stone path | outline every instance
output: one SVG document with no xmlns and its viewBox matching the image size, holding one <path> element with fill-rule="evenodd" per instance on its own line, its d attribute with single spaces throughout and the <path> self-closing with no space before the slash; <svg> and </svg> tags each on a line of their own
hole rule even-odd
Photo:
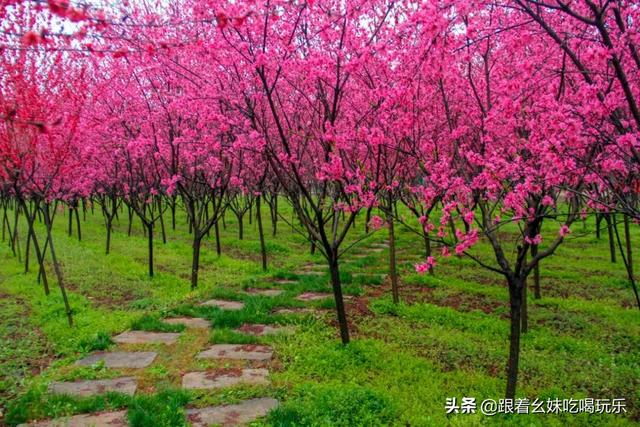
<svg viewBox="0 0 640 427">
<path fill-rule="evenodd" d="M 283 333 L 292 333 L 295 331 L 295 327 L 291 326 L 278 326 L 259 324 L 243 324 L 240 328 L 234 329 L 238 332 L 242 333 L 256 336 L 273 335 Z"/>
<path fill-rule="evenodd" d="M 102 380 L 89 380 L 69 382 L 52 382 L 49 386 L 49 391 L 54 394 L 63 394 L 84 397 L 102 394 L 109 392 L 117 392 L 129 395 L 134 395 L 137 388 L 136 380 L 132 377 L 123 377 L 119 378 Z"/>
<path fill-rule="evenodd" d="M 223 359 L 246 360 L 264 361 L 272 359 L 273 353 L 271 347 L 263 345 L 245 344 L 216 344 L 209 348 L 209 349 L 198 354 L 195 358 L 202 359 Z"/>
<path fill-rule="evenodd" d="M 93 414 L 85 414 L 45 421 L 36 422 L 25 424 L 21 424 L 17 427 L 124 427 L 128 426 L 127 411 L 123 409 L 122 411 Z"/>
<path fill-rule="evenodd" d="M 136 331 L 128 331 L 113 337 L 113 342 L 121 344 L 175 344 L 180 336 L 180 333 L 166 333 L 158 332 Z"/>
<path fill-rule="evenodd" d="M 259 417 L 263 417 L 278 406 L 279 402 L 275 399 L 271 398 L 258 398 L 244 401 L 238 404 L 219 406 L 197 409 L 190 409 L 186 411 L 187 419 L 193 427 L 207 427 L 211 425 L 220 425 L 224 427 L 236 426 L 242 424 L 247 423 Z"/>
<path fill-rule="evenodd" d="M 250 295 L 255 295 L 271 297 L 278 296 L 285 292 L 284 291 L 280 289 L 264 289 L 250 288 L 244 292 Z"/>
<path fill-rule="evenodd" d="M 182 379 L 182 387 L 186 389 L 215 389 L 234 386 L 239 384 L 258 385 L 265 385 L 269 384 L 268 375 L 268 370 L 263 368 L 248 368 L 244 369 L 227 369 L 215 371 L 197 372 L 190 372 L 184 375 Z"/>
<path fill-rule="evenodd" d="M 238 404 L 186 409 L 187 421 L 196 427 L 213 425 L 231 426 L 247 423 L 265 415 L 280 404 L 276 399 L 264 397 L 246 400 Z M 269 370 L 263 367 L 237 367 L 183 373 L 182 382 L 183 389 L 221 389 L 242 384 L 269 385 Z M 130 376 L 109 379 L 68 381 L 52 381 L 47 388 L 51 394 L 87 397 L 116 391 L 133 397 L 138 387 L 136 378 Z M 76 366 L 91 366 L 102 362 L 106 368 L 139 369 L 150 366 L 159 354 L 154 351 L 105 351 L 93 353 L 76 362 Z M 250 362 L 265 362 L 273 359 L 273 349 L 266 345 L 242 344 L 215 344 L 196 355 L 196 359 L 235 360 Z M 124 427 L 128 425 L 127 410 L 122 411 L 85 414 L 24 424 L 25 427 Z M 160 344 L 173 345 L 177 343 L 182 333 L 139 331 L 126 331 L 111 338 L 117 344 L 131 345 L 144 344 Z M 244 323 L 236 332 L 257 336 L 295 332 L 295 326 Z M 207 330 L 213 327 L 208 319 L 193 317 L 170 317 L 162 320 L 167 324 L 181 324 L 190 329 Z M 240 301 L 213 299 L 198 305 L 208 307 L 217 307 L 223 310 L 242 310 L 246 305 Z M 283 289 L 248 288 L 244 294 L 274 297 L 283 294 Z M 296 307 L 275 309 L 273 314 L 318 313 L 316 309 Z M 297 296 L 300 301 L 312 301 L 332 297 L 331 293 L 307 292 Z M 315 268 L 322 266 L 308 266 L 305 274 L 326 275 Z M 281 284 L 294 284 L 296 280 L 279 279 L 273 282 Z"/>
<path fill-rule="evenodd" d="M 204 306 L 217 307 L 224 310 L 240 310 L 244 308 L 244 303 L 239 301 L 233 301 L 213 299 L 202 303 L 198 306 Z"/>
<path fill-rule="evenodd" d="M 174 324 L 180 324 L 184 325 L 188 328 L 199 329 L 211 329 L 211 321 L 201 318 L 178 317 L 180 318 L 167 318 L 163 319 L 163 323 Z"/>
<path fill-rule="evenodd" d="M 83 366 L 90 366 L 100 362 L 104 363 L 105 367 L 110 368 L 143 368 L 149 366 L 155 359 L 158 353 L 154 352 L 99 352 L 90 355 L 76 362 L 76 365 Z"/>
</svg>

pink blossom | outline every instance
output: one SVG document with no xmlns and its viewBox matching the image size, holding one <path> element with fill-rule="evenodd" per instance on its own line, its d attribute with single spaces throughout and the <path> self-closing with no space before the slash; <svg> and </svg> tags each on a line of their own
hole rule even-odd
<svg viewBox="0 0 640 427">
<path fill-rule="evenodd" d="M 564 224 L 559 230 L 559 234 L 561 237 L 565 237 L 567 235 L 571 233 L 571 231 L 568 225 Z"/>
<path fill-rule="evenodd" d="M 372 230 L 377 230 L 381 228 L 385 223 L 385 221 L 379 216 L 375 215 L 373 216 L 372 216 L 368 224 L 370 228 L 374 229 Z"/>
<path fill-rule="evenodd" d="M 431 269 L 436 265 L 436 261 L 434 257 L 430 256 L 429 256 L 426 261 L 426 262 L 420 264 L 416 264 L 415 267 L 416 272 L 421 273 L 423 273 Z"/>
</svg>

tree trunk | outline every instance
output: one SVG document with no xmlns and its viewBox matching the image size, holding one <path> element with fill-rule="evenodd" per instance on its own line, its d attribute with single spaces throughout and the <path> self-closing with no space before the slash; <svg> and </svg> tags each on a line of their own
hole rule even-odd
<svg viewBox="0 0 640 427">
<path fill-rule="evenodd" d="M 15 203 L 14 218 L 14 224 L 12 237 L 11 242 L 11 248 L 14 256 L 18 255 L 18 260 L 21 261 L 21 259 L 20 254 L 16 252 L 16 248 L 18 239 L 18 231 L 19 219 L 20 207 L 16 204 Z"/>
<path fill-rule="evenodd" d="M 159 212 L 158 211 L 160 221 L 162 238 L 163 244 L 167 243 L 165 226 L 164 223 L 163 212 L 160 198 L 157 204 Z"/>
<path fill-rule="evenodd" d="M 112 224 L 112 220 L 108 215 L 107 220 L 107 226 L 106 245 L 106 255 L 109 255 L 110 250 L 111 234 Z"/>
<path fill-rule="evenodd" d="M 600 226 L 601 228 L 601 223 L 602 219 L 603 219 L 601 214 L 597 214 L 595 215 L 596 225 L 596 238 L 599 239 L 601 238 L 601 231 Z"/>
<path fill-rule="evenodd" d="M 201 241 L 202 237 L 199 231 L 194 230 L 193 247 L 192 263 L 191 282 L 191 288 L 192 290 L 196 289 L 198 285 L 198 281 L 199 263 L 200 255 Z"/>
<path fill-rule="evenodd" d="M 521 332 L 525 335 L 528 331 L 528 312 L 527 289 L 527 282 L 525 278 L 522 289 L 522 293 L 521 316 Z"/>
<path fill-rule="evenodd" d="M 624 219 L 624 225 L 626 253 L 626 257 L 625 257 L 618 233 L 616 228 L 616 235 L 621 253 L 623 258 L 624 264 L 627 271 L 628 278 L 630 283 L 636 299 L 636 304 L 640 310 L 640 295 L 639 295 L 635 280 L 633 266 L 633 259 L 632 252 L 630 231 L 629 224 L 629 219 L 625 214 Z"/>
<path fill-rule="evenodd" d="M 243 215 L 235 215 L 237 216 L 238 224 L 238 232 L 239 240 L 243 240 Z"/>
<path fill-rule="evenodd" d="M 80 219 L 77 204 L 74 210 L 75 211 L 76 223 L 76 224 L 78 239 L 80 241 L 82 240 L 81 231 Z"/>
<path fill-rule="evenodd" d="M 7 215 L 7 206 L 8 202 L 4 201 L 2 204 L 3 209 L 2 228 L 2 241 L 5 242 L 6 238 L 6 225 L 8 220 Z"/>
<path fill-rule="evenodd" d="M 54 244 L 52 237 L 52 223 L 49 211 L 49 205 L 47 202 L 44 209 L 45 226 L 47 231 L 47 239 L 48 241 L 55 272 L 64 303 L 67 316 L 68 323 L 71 328 L 73 325 L 73 320 L 71 308 L 68 299 L 64 284 L 62 272 L 55 253 Z"/>
<path fill-rule="evenodd" d="M 394 304 L 399 304 L 399 296 L 398 281 L 396 265 L 396 254 L 395 239 L 394 220 L 392 215 L 390 212 L 387 214 L 387 218 L 389 237 L 389 268 L 391 281 L 392 291 L 392 296 Z M 390 203 L 389 207 L 389 211 L 394 208 Z"/>
<path fill-rule="evenodd" d="M 148 236 L 148 258 L 149 272 L 149 276 L 152 277 L 154 276 L 153 255 L 153 222 L 149 222 L 146 226 L 147 226 Z"/>
<path fill-rule="evenodd" d="M 624 215 L 624 227 L 625 237 L 626 249 L 628 268 L 628 273 L 631 278 L 634 278 L 633 264 L 632 249 L 630 231 L 630 227 L 628 215 Z"/>
<path fill-rule="evenodd" d="M 432 255 L 431 240 L 428 231 L 424 230 L 424 227 L 423 230 L 423 235 L 425 247 L 425 252 L 426 258 L 428 258 Z M 434 275 L 434 271 L 433 266 L 430 266 L 428 270 L 428 271 L 430 275 Z"/>
<path fill-rule="evenodd" d="M 510 321 L 510 337 L 509 356 L 507 368 L 507 376 L 506 399 L 514 399 L 515 397 L 518 376 L 520 348 L 521 320 L 522 284 L 518 279 L 513 279 L 509 281 L 510 309 L 511 318 Z"/>
<path fill-rule="evenodd" d="M 69 205 L 68 212 L 68 236 L 70 237 L 72 236 L 73 226 L 73 209 L 72 205 Z"/>
<path fill-rule="evenodd" d="M 27 237 L 25 249 L 25 273 L 26 275 L 29 271 L 30 258 L 30 254 L 31 238 L 32 234 L 28 229 L 27 236 Z M 29 216 L 28 215 L 25 210 L 25 216 Z"/>
<path fill-rule="evenodd" d="M 614 240 L 614 226 L 613 222 L 615 221 L 615 217 L 612 218 L 613 214 L 606 214 L 605 221 L 606 219 L 609 239 L 610 259 L 612 263 L 616 263 L 616 252 Z"/>
<path fill-rule="evenodd" d="M 534 299 L 541 299 L 540 276 L 540 269 L 539 262 L 537 262 L 534 268 Z M 538 245 L 531 245 L 531 257 L 533 258 L 537 256 L 538 252 Z"/>
<path fill-rule="evenodd" d="M 273 205 L 270 205 L 271 209 L 271 215 L 272 227 L 273 235 L 275 238 L 277 231 L 277 227 L 278 203 L 278 199 L 277 195 L 276 195 L 273 200 Z"/>
<path fill-rule="evenodd" d="M 176 202 L 175 198 L 174 198 L 170 205 L 171 207 L 172 228 L 172 230 L 175 230 L 176 228 Z"/>
<path fill-rule="evenodd" d="M 316 242 L 314 238 L 310 235 L 309 234 L 310 246 L 310 254 L 313 255 L 315 254 L 316 248 Z"/>
<path fill-rule="evenodd" d="M 257 221 L 261 248 L 262 264 L 263 271 L 267 271 L 267 258 L 265 242 L 262 219 L 261 210 L 261 196 L 256 196 L 256 219 Z"/>
<path fill-rule="evenodd" d="M 365 233 L 368 233 L 369 231 L 369 224 L 371 217 L 371 212 L 373 208 L 373 206 L 371 206 L 367 208 L 367 209 L 365 217 Z"/>
<path fill-rule="evenodd" d="M 342 343 L 344 344 L 348 344 L 350 340 L 347 320 L 339 273 L 339 266 L 337 256 L 330 251 L 331 258 L 329 262 L 330 271 L 332 284 L 336 306 L 337 315 Z"/>
<path fill-rule="evenodd" d="M 214 225 L 215 229 L 216 248 L 216 252 L 219 257 L 221 254 L 221 244 L 220 240 L 219 223 L 217 219 Z"/>
<path fill-rule="evenodd" d="M 30 212 L 26 207 L 26 203 L 22 201 L 24 213 L 27 218 L 28 234 L 31 238 L 33 244 L 37 259 L 39 268 L 39 279 L 41 276 L 44 290 L 46 296 L 50 295 L 50 291 L 44 263 L 44 254 L 41 250 L 35 231 L 34 222 L 35 224 L 36 213 L 38 208 L 37 204 L 33 207 L 32 214 Z"/>
<path fill-rule="evenodd" d="M 127 206 L 128 212 L 128 235 L 130 238 L 132 231 L 133 215 L 132 208 L 129 206 Z"/>
</svg>

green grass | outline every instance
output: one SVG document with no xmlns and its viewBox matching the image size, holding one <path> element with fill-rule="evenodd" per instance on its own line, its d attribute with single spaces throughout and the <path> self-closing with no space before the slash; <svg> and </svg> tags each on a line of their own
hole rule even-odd
<svg viewBox="0 0 640 427">
<path fill-rule="evenodd" d="M 273 315 L 272 310 L 282 307 L 334 308 L 333 299 L 304 304 L 294 298 L 303 291 L 331 292 L 328 276 L 304 275 L 301 268 L 310 262 L 323 264 L 320 254 L 311 255 L 306 241 L 282 223 L 276 236 L 267 235 L 269 270 L 262 272 L 256 228 L 245 219 L 245 240 L 238 240 L 235 218 L 227 214 L 225 230 L 221 228 L 223 256 L 217 257 L 213 238 L 205 239 L 201 260 L 200 287 L 192 292 L 189 285 L 191 248 L 184 215 L 177 217 L 177 230 L 167 230 L 168 243 L 162 244 L 160 230 L 156 230 L 154 278 L 147 277 L 146 240 L 139 222 L 135 222 L 132 236 L 126 236 L 126 211 L 114 230 L 111 255 L 104 255 L 104 227 L 97 210 L 83 222 L 83 242 L 66 234 L 66 219 L 60 213 L 53 231 L 75 317 L 75 328 L 68 329 L 61 300 L 50 265 L 48 269 L 52 294 L 46 298 L 36 280 L 33 263 L 27 275 L 4 241 L 0 246 L 0 406 L 6 424 L 14 425 L 27 420 L 126 408 L 132 426 L 180 426 L 184 421 L 184 408 L 236 402 L 250 397 L 273 396 L 283 401 L 282 406 L 256 425 L 359 426 L 392 425 L 405 426 L 476 425 L 559 426 L 632 425 L 640 420 L 640 318 L 621 264 L 609 263 L 606 234 L 598 241 L 588 223 L 583 237 L 580 224 L 554 256 L 541 263 L 542 300 L 529 295 L 530 332 L 523 336 L 518 395 L 532 398 L 627 398 L 627 415 L 580 414 L 512 416 L 444 415 L 446 397 L 502 398 L 505 385 L 504 369 L 508 350 L 508 292 L 503 278 L 463 258 L 440 258 L 434 276 L 415 274 L 414 266 L 424 254 L 423 241 L 400 225 L 396 226 L 402 303 L 396 306 L 390 301 L 388 280 L 378 274 L 388 272 L 388 251 L 370 252 L 363 259 L 346 254 L 340 265 L 345 294 L 360 296 L 357 306 L 348 305 L 353 342 L 345 347 L 339 343 L 333 311 L 323 315 Z M 270 386 L 233 388 L 213 393 L 179 391 L 182 373 L 191 370 L 238 368 L 246 365 L 241 362 L 201 360 L 193 357 L 212 343 L 267 344 L 275 348 L 276 360 L 266 365 L 272 373 Z M 128 329 L 182 333 L 178 345 L 123 346 L 158 351 L 159 357 L 150 367 L 136 371 L 74 366 L 73 362 L 90 351 L 118 348 L 109 337 Z M 108 378 L 121 375 L 135 375 L 140 389 L 134 398 L 115 394 L 84 400 L 47 393 L 49 381 Z M 293 324 L 296 334 L 256 337 L 233 331 L 244 323 Z M 212 321 L 213 331 L 194 330 L 161 322 L 165 316 L 197 316 Z M 211 298 L 243 301 L 246 307 L 236 312 L 197 305 Z M 285 289 L 284 294 L 274 297 L 252 296 L 243 292 L 248 287 Z M 489 245 L 482 241 L 472 251 L 485 262 L 495 262 Z M 387 237 L 383 229 L 354 248 L 354 253 Z M 363 219 L 358 217 L 357 230 L 347 238 L 354 239 L 363 231 Z M 273 279 L 297 280 L 289 284 L 275 285 Z M 640 239 L 639 227 L 633 226 L 634 243 Z M 545 242 L 557 231 L 545 229 Z M 505 227 L 506 236 L 515 229 Z M 511 252 L 515 242 L 505 246 Z"/>
<path fill-rule="evenodd" d="M 131 323 L 131 329 L 134 330 L 144 331 L 159 332 L 181 332 L 185 330 L 185 326 L 181 324 L 172 324 L 166 323 L 161 320 L 159 315 L 145 314 Z"/>
</svg>

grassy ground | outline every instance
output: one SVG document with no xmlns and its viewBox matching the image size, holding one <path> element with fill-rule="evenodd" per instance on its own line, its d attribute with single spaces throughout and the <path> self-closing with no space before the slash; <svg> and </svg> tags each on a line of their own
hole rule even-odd
<svg viewBox="0 0 640 427">
<path fill-rule="evenodd" d="M 222 235 L 223 256 L 217 257 L 213 238 L 205 241 L 199 290 L 189 290 L 190 240 L 183 216 L 178 218 L 178 230 L 169 232 L 166 245 L 156 236 L 156 277 L 147 277 L 146 240 L 138 223 L 132 236 L 127 238 L 125 220 L 116 226 L 110 255 L 105 256 L 103 222 L 97 211 L 82 223 L 83 241 L 66 235 L 66 217 L 58 216 L 54 237 L 68 284 L 76 325 L 69 329 L 51 270 L 52 296 L 45 297 L 34 273 L 24 274 L 24 267 L 12 254 L 5 242 L 0 247 L 0 410 L 9 426 L 28 420 L 117 408 L 128 408 L 132 426 L 182 426 L 184 407 L 236 402 L 247 397 L 275 396 L 285 403 L 262 422 L 271 425 L 412 425 L 632 425 L 640 420 L 640 318 L 621 264 L 609 263 L 606 237 L 595 239 L 591 224 L 577 225 L 570 239 L 542 267 L 542 300 L 529 299 L 530 332 L 523 337 L 519 396 L 534 398 L 627 398 L 626 415 L 540 415 L 518 416 L 444 415 L 446 397 L 501 398 L 505 385 L 504 373 L 508 344 L 507 290 L 501 277 L 475 265 L 471 260 L 452 257 L 440 261 L 435 276 L 414 274 L 413 265 L 423 253 L 419 238 L 398 226 L 398 238 L 403 304 L 392 305 L 388 283 L 371 273 L 386 273 L 388 252 L 364 251 L 369 244 L 387 238 L 384 229 L 353 250 L 368 255 L 361 259 L 348 254 L 341 270 L 347 294 L 358 296 L 348 304 L 354 340 L 346 347 L 339 344 L 333 314 L 309 315 L 271 315 L 272 308 L 300 306 L 332 307 L 331 301 L 305 305 L 293 298 L 303 291 L 330 291 L 327 275 L 301 275 L 301 268 L 309 263 L 323 263 L 319 255 L 311 255 L 303 239 L 282 222 L 276 237 L 267 236 L 270 270 L 262 273 L 256 227 L 245 218 L 245 240 L 238 240 L 235 222 L 229 214 Z M 275 347 L 276 359 L 264 365 L 273 373 L 271 386 L 238 387 L 214 393 L 186 393 L 179 389 L 181 375 L 188 370 L 208 368 L 231 371 L 244 363 L 196 360 L 194 355 L 211 343 L 267 343 Z M 175 346 L 147 346 L 159 352 L 158 360 L 146 369 L 134 371 L 107 369 L 100 365 L 78 368 L 72 362 L 92 350 L 114 348 L 108 337 L 125 329 L 168 330 L 159 320 L 164 315 L 195 315 L 214 321 L 213 331 L 185 330 Z M 115 377 L 124 374 L 136 376 L 141 387 L 135 398 L 114 394 L 82 400 L 46 394 L 49 381 Z M 244 323 L 278 323 L 295 325 L 296 334 L 256 338 L 233 331 Z M 279 297 L 249 296 L 242 291 L 249 287 L 274 287 L 275 278 L 298 278 L 299 282 L 280 286 L 287 291 Z M 245 301 L 245 309 L 235 313 L 196 305 L 211 297 Z M 474 251 L 485 260 L 492 260 L 488 246 L 482 242 Z M 640 241 L 639 227 L 634 227 L 634 241 Z M 364 230 L 360 219 L 356 230 Z"/>
</svg>

